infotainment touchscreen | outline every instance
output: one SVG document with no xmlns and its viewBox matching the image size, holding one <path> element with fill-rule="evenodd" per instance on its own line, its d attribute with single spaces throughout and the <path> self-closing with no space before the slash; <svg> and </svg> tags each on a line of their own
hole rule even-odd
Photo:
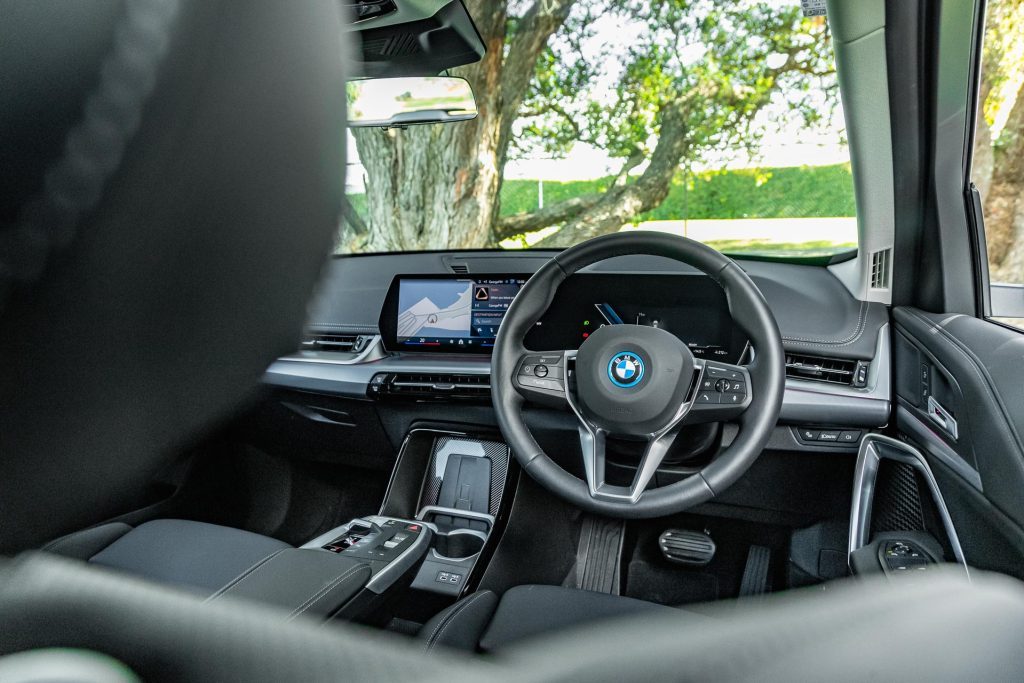
<svg viewBox="0 0 1024 683">
<path fill-rule="evenodd" d="M 493 347 L 499 326 L 508 308 L 525 281 L 523 277 L 433 278 L 410 278 L 398 278 L 397 313 L 394 323 L 394 339 L 398 346 L 410 350 L 448 350 L 465 351 L 488 350 Z"/>
</svg>

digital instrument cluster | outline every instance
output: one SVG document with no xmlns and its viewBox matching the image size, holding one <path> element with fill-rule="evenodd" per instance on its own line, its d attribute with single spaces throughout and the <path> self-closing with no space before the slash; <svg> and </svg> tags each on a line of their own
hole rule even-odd
<svg viewBox="0 0 1024 683">
<path fill-rule="evenodd" d="M 577 273 L 563 282 L 552 304 L 525 339 L 528 350 L 547 351 L 578 348 L 594 331 L 605 325 L 644 325 L 666 329 L 686 343 L 695 357 L 731 363 L 739 362 L 748 341 L 732 322 L 724 292 L 711 278 L 701 274 L 635 274 Z M 379 323 L 388 349 L 416 352 L 490 353 L 503 317 L 526 280 L 526 275 L 471 277 L 450 276 L 397 276 L 391 288 Z"/>
</svg>

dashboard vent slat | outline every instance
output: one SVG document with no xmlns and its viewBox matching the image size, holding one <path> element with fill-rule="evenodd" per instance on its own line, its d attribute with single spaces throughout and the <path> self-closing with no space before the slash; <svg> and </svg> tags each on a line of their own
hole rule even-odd
<svg viewBox="0 0 1024 683">
<path fill-rule="evenodd" d="M 397 373 L 376 376 L 370 385 L 371 394 L 380 397 L 405 398 L 417 400 L 450 399 L 473 399 L 488 400 L 490 396 L 490 375 Z"/>
<path fill-rule="evenodd" d="M 786 377 L 834 384 L 853 385 L 858 382 L 859 361 L 853 360 L 832 358 L 795 354 L 786 354 Z"/>
<path fill-rule="evenodd" d="M 301 351 L 324 351 L 346 353 L 359 353 L 365 349 L 370 338 L 366 335 L 340 333 L 308 332 L 301 342 Z"/>
</svg>

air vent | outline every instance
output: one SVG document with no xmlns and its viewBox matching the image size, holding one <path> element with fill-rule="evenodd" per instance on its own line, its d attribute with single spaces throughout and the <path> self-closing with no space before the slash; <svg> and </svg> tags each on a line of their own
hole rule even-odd
<svg viewBox="0 0 1024 683">
<path fill-rule="evenodd" d="M 394 58 L 411 56 L 422 51 L 417 34 L 408 33 L 403 34 L 389 35 L 379 38 L 365 38 L 362 44 L 364 60 L 369 61 L 379 61 Z"/>
<path fill-rule="evenodd" d="M 786 358 L 786 377 L 836 384 L 851 385 L 857 384 L 861 374 L 866 378 L 867 365 L 855 360 L 838 359 L 803 355 L 789 354 Z"/>
<path fill-rule="evenodd" d="M 369 392 L 372 396 L 421 400 L 450 399 L 466 399 L 489 400 L 490 394 L 490 381 L 488 375 L 389 373 L 377 374 L 370 382 Z"/>
<path fill-rule="evenodd" d="M 364 350 L 371 337 L 363 335 L 337 333 L 310 333 L 302 340 L 301 348 L 305 351 L 324 351 L 348 353 L 359 353 Z"/>
<path fill-rule="evenodd" d="M 889 289 L 889 280 L 891 253 L 891 249 L 878 250 L 872 254 L 870 285 L 872 289 Z"/>
<path fill-rule="evenodd" d="M 469 274 L 470 270 L 468 264 L 462 263 L 450 263 L 449 266 L 450 271 L 454 274 L 460 275 L 464 275 Z"/>
</svg>

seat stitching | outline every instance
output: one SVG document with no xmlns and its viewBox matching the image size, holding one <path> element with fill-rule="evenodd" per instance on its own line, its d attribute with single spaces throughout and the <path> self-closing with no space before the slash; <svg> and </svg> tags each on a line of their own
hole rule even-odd
<svg viewBox="0 0 1024 683">
<path fill-rule="evenodd" d="M 258 569 L 262 567 L 275 557 L 289 548 L 285 548 L 276 551 L 259 560 L 244 571 L 207 599 L 207 602 L 219 597 L 242 582 L 242 580 L 248 577 Z"/>
<path fill-rule="evenodd" d="M 368 566 L 364 564 L 360 564 L 350 568 L 343 574 L 326 586 L 318 591 L 304 602 L 289 615 L 289 619 L 293 619 L 309 609 L 336 587 L 341 584 L 355 572 Z"/>
<path fill-rule="evenodd" d="M 448 627 L 455 617 L 476 601 L 476 599 L 486 594 L 484 591 L 473 595 L 464 603 L 444 618 L 435 628 L 428 640 L 425 650 L 429 652 L 436 643 L 436 639 L 440 637 L 445 629 Z"/>
</svg>

